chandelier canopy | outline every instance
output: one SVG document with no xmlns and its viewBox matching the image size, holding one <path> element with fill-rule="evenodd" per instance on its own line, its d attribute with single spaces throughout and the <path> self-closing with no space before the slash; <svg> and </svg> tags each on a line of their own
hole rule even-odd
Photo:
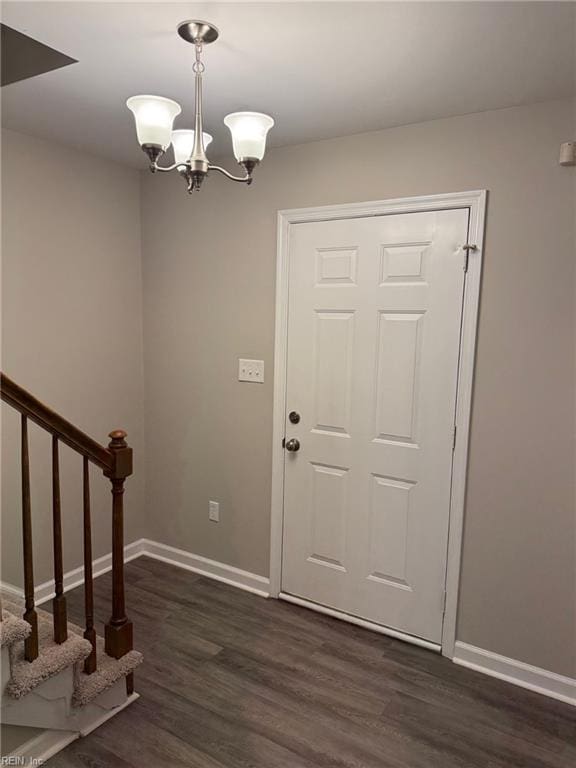
<svg viewBox="0 0 576 768">
<path fill-rule="evenodd" d="M 251 184 L 254 169 L 264 156 L 267 134 L 275 121 L 268 115 L 257 112 L 237 112 L 225 116 L 224 122 L 231 132 L 234 155 L 245 171 L 245 176 L 235 176 L 222 167 L 210 164 L 206 155 L 206 149 L 212 140 L 212 136 L 203 131 L 202 96 L 202 78 L 205 68 L 201 58 L 204 45 L 215 41 L 220 33 L 215 26 L 205 21 L 189 20 L 178 25 L 178 35 L 195 46 L 195 60 L 192 68 L 195 75 L 195 122 L 193 130 L 173 130 L 174 119 L 181 113 L 181 107 L 177 102 L 161 96 L 139 95 L 129 98 L 126 103 L 135 118 L 137 137 L 142 149 L 149 157 L 151 172 L 177 170 L 186 181 L 189 193 L 199 189 L 210 171 L 217 171 L 233 181 Z M 172 144 L 175 164 L 168 166 L 160 166 L 157 161 Z"/>
</svg>

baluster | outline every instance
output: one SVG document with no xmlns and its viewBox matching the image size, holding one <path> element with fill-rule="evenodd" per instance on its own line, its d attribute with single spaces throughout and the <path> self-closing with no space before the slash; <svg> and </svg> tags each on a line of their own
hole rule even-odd
<svg viewBox="0 0 576 768">
<path fill-rule="evenodd" d="M 25 610 L 23 618 L 31 625 L 32 630 L 25 642 L 25 659 L 30 662 L 35 660 L 38 656 L 38 622 L 34 604 L 34 586 L 33 563 L 32 530 L 30 493 L 30 478 L 27 416 L 21 415 L 21 452 L 22 474 L 22 500 L 23 534 L 24 580 L 25 602 Z"/>
<path fill-rule="evenodd" d="M 93 575 L 92 570 L 91 516 L 90 501 L 89 470 L 89 458 L 83 457 L 83 506 L 84 548 L 84 586 L 85 608 L 85 629 L 83 636 L 92 644 L 92 651 L 85 661 L 83 670 L 88 674 L 93 673 L 97 669 L 96 646 L 96 633 L 94 627 Z"/>
<path fill-rule="evenodd" d="M 52 489 L 53 511 L 53 536 L 55 595 L 52 602 L 53 607 L 54 641 L 59 644 L 63 643 L 67 638 L 67 618 L 66 601 L 63 588 L 63 564 L 61 510 L 60 490 L 59 455 L 58 438 L 53 434 L 52 443 Z"/>
<path fill-rule="evenodd" d="M 105 627 L 105 650 L 107 654 L 118 659 L 133 648 L 133 633 L 132 622 L 128 620 L 125 613 L 123 543 L 123 498 L 125 478 L 132 473 L 132 450 L 125 441 L 126 433 L 122 430 L 116 430 L 110 433 L 111 441 L 108 447 L 113 457 L 113 467 L 105 473 L 110 478 L 112 485 L 113 508 L 112 523 L 112 615 Z"/>
</svg>

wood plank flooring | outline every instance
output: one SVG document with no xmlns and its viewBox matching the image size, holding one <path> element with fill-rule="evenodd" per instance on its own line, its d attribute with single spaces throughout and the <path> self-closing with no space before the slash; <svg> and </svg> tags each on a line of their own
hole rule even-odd
<svg viewBox="0 0 576 768">
<path fill-rule="evenodd" d="M 149 558 L 139 558 L 126 566 L 127 606 L 135 627 L 135 646 L 145 654 L 145 661 L 134 677 L 142 698 L 89 736 L 76 742 L 49 761 L 50 768 L 156 768 L 169 765 L 187 768 L 576 768 L 576 708 L 462 668 L 433 653 L 277 600 L 267 600 Z M 95 604 L 100 633 L 109 612 L 110 579 L 108 574 L 95 581 Z M 68 594 L 70 619 L 82 625 L 82 591 L 82 587 Z"/>
</svg>

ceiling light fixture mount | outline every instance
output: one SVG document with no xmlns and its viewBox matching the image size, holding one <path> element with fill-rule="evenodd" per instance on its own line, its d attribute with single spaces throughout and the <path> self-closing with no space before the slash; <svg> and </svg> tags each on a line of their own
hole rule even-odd
<svg viewBox="0 0 576 768">
<path fill-rule="evenodd" d="M 215 41 L 219 35 L 218 29 L 207 21 L 189 20 L 180 23 L 177 29 L 179 36 L 195 47 L 195 60 L 192 67 L 195 77 L 195 117 L 194 130 L 173 130 L 174 119 L 182 112 L 178 102 L 160 96 L 140 95 L 127 99 L 127 106 L 134 114 L 138 139 L 142 149 L 149 156 L 151 172 L 166 172 L 177 170 L 186 181 L 189 194 L 199 189 L 210 171 L 217 171 L 233 181 L 251 184 L 253 171 L 265 154 L 266 135 L 275 122 L 269 115 L 256 112 L 237 112 L 225 116 L 224 122 L 231 132 L 234 152 L 237 162 L 244 167 L 245 176 L 235 176 L 222 167 L 210 164 L 206 155 L 206 148 L 212 140 L 211 136 L 203 131 L 202 90 L 202 79 L 205 68 L 202 59 L 203 46 Z M 172 143 L 175 163 L 168 166 L 160 166 L 157 162 Z"/>
<path fill-rule="evenodd" d="M 219 36 L 219 29 L 207 21 L 193 20 L 188 20 L 180 23 L 177 28 L 178 33 L 186 42 L 194 44 L 198 42 L 201 44 L 208 44 L 216 41 Z"/>
</svg>

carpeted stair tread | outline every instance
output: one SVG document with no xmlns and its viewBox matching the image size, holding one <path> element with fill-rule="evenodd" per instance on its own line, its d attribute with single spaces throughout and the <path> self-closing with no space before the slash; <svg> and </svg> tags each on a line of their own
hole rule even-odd
<svg viewBox="0 0 576 768">
<path fill-rule="evenodd" d="M 5 688 L 5 692 L 14 698 L 20 698 L 30 692 L 41 683 L 71 666 L 83 661 L 91 653 L 91 644 L 79 634 L 72 625 L 68 625 L 68 638 L 63 644 L 56 644 L 53 639 L 53 622 L 52 615 L 40 609 L 36 609 L 38 620 L 38 630 L 39 652 L 37 659 L 31 662 L 26 661 L 24 657 L 24 644 L 11 645 L 10 651 L 11 677 Z M 11 602 L 5 601 L 8 611 L 13 606 L 18 612 L 18 605 Z"/>
<path fill-rule="evenodd" d="M 92 650 L 90 642 L 82 637 L 83 629 L 68 621 L 68 638 L 63 644 L 56 644 L 53 640 L 53 619 L 50 613 L 37 608 L 39 652 L 37 659 L 28 663 L 24 657 L 24 639 L 30 634 L 31 628 L 28 622 L 20 618 L 24 611 L 24 602 L 17 597 L 2 595 L 3 621 L 0 625 L 2 644 L 8 646 L 10 655 L 11 677 L 5 687 L 5 693 L 16 699 L 23 697 L 41 683 L 69 667 L 74 668 L 74 690 L 72 704 L 77 707 L 86 705 L 136 669 L 143 662 L 143 655 L 137 651 L 130 651 L 118 660 L 106 655 L 104 640 L 97 635 L 97 671 L 89 675 L 83 673 L 83 663 Z"/>
<path fill-rule="evenodd" d="M 83 664 L 77 664 L 75 670 L 75 682 L 72 703 L 77 707 L 86 705 L 102 693 L 110 688 L 119 680 L 134 671 L 143 662 L 143 657 L 140 652 L 133 650 L 116 660 L 105 653 L 104 640 L 98 636 L 96 641 L 97 663 L 97 670 L 91 674 L 83 673 Z"/>
<path fill-rule="evenodd" d="M 9 646 L 19 641 L 23 641 L 31 633 L 31 626 L 17 615 L 15 615 L 6 609 L 2 609 L 2 620 L 0 623 L 0 647 Z"/>
</svg>

